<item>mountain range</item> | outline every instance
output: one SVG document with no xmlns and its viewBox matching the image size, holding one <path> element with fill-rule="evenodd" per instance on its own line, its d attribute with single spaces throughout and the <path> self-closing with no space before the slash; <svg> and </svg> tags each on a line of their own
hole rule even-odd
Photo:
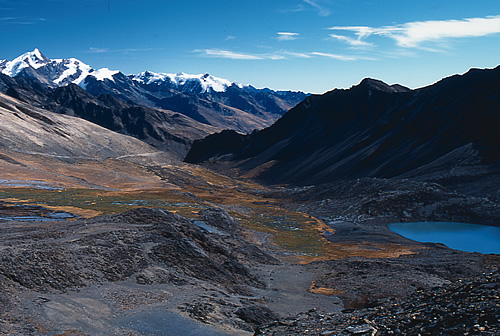
<svg viewBox="0 0 500 336">
<path fill-rule="evenodd" d="M 227 167 L 235 168 L 262 181 L 273 184 L 288 183 L 304 185 L 367 177 L 387 178 L 431 175 L 451 177 L 463 173 L 464 167 L 480 166 L 497 167 L 500 160 L 500 138 L 497 133 L 500 122 L 500 67 L 493 69 L 473 69 L 463 75 L 457 75 L 446 78 L 430 86 L 415 90 L 396 85 L 391 86 L 375 79 L 367 79 L 349 89 L 337 89 L 324 94 L 309 96 L 270 127 L 247 135 L 242 135 L 232 131 L 224 131 L 195 142 L 185 160 L 191 163 L 211 162 Z M 471 169 L 467 172 L 487 175 L 485 169 Z"/>
<path fill-rule="evenodd" d="M 0 72 L 11 77 L 34 81 L 41 86 L 50 89 L 76 84 L 97 98 L 105 93 L 120 99 L 129 104 L 172 111 L 183 114 L 201 123 L 223 129 L 232 129 L 242 132 L 249 132 L 269 126 L 289 109 L 304 99 L 308 95 L 302 92 L 276 91 L 268 89 L 257 89 L 249 85 L 246 86 L 207 74 L 193 75 L 181 73 L 173 74 L 155 73 L 147 71 L 134 75 L 126 75 L 119 71 L 106 69 L 96 69 L 74 58 L 64 59 L 50 59 L 43 55 L 37 48 L 10 61 L 0 61 Z"/>
<path fill-rule="evenodd" d="M 496 176 L 500 154 L 500 141 L 496 132 L 500 121 L 500 67 L 493 69 L 473 69 L 463 75 L 455 75 L 423 88 L 412 90 L 400 85 L 389 85 L 381 81 L 367 78 L 349 89 L 338 89 L 319 95 L 258 89 L 208 75 L 160 74 L 146 71 L 136 75 L 128 75 L 107 69 L 96 70 L 75 59 L 49 59 L 36 49 L 13 60 L 0 62 L 0 91 L 35 108 L 81 118 L 116 132 L 134 137 L 187 163 L 203 163 L 223 172 L 236 168 L 245 176 L 255 178 L 265 183 L 307 185 L 368 177 L 383 178 L 427 178 L 434 181 L 464 180 L 473 170 L 477 176 Z M 292 101 L 299 103 L 285 114 Z"/>
</svg>

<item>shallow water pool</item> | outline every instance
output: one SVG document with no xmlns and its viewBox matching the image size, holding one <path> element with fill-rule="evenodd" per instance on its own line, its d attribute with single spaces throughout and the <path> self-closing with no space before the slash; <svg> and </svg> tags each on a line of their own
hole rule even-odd
<svg viewBox="0 0 500 336">
<path fill-rule="evenodd" d="M 156 336 L 175 336 L 179 335 L 188 336 L 229 336 L 230 334 L 220 331 L 207 325 L 204 325 L 195 321 L 171 312 L 159 309 L 160 310 L 155 310 L 137 313 L 136 313 L 114 322 L 117 324 L 140 332 L 147 335 Z"/>
</svg>

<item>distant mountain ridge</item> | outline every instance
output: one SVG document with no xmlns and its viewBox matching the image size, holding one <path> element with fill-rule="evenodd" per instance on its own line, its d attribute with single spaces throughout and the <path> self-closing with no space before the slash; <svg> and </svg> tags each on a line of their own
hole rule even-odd
<svg viewBox="0 0 500 336">
<path fill-rule="evenodd" d="M 71 83 L 79 85 L 84 89 L 86 85 L 86 77 L 90 76 L 102 81 L 106 79 L 114 81 L 113 76 L 120 72 L 117 70 L 110 70 L 106 68 L 98 69 L 94 69 L 90 66 L 75 58 L 63 59 L 50 59 L 43 55 L 39 49 L 35 48 L 33 51 L 24 53 L 11 61 L 4 60 L 0 61 L 0 69 L 2 73 L 11 77 L 15 77 L 32 68 L 39 71 L 41 75 L 45 77 L 43 82 L 51 86 L 63 86 Z M 129 75 L 128 77 L 142 84 L 150 84 L 155 83 L 159 85 L 167 83 L 169 87 L 178 89 L 182 92 L 203 93 L 211 91 L 220 92 L 225 91 L 230 85 L 236 85 L 243 89 L 243 85 L 235 83 L 225 79 L 215 77 L 209 74 L 193 75 L 182 73 L 173 74 L 157 73 L 146 71 L 139 74 L 133 75 Z M 193 90 L 198 87 L 202 90 Z"/>
<path fill-rule="evenodd" d="M 37 48 L 10 61 L 0 61 L 0 72 L 8 76 L 30 78 L 48 87 L 53 88 L 74 84 L 78 85 L 97 97 L 103 94 L 109 94 L 133 104 L 170 110 L 186 115 L 202 123 L 221 128 L 233 129 L 242 132 L 248 132 L 270 126 L 273 122 L 306 97 L 306 93 L 289 91 L 276 91 L 268 89 L 257 89 L 249 85 L 246 86 L 207 74 L 191 75 L 183 73 L 169 74 L 146 71 L 135 75 L 126 75 L 116 70 L 96 69 L 74 58 L 64 59 L 50 59 L 43 55 Z"/>
<path fill-rule="evenodd" d="M 500 138 L 497 131 L 500 126 L 500 66 L 494 69 L 473 69 L 463 75 L 455 75 L 430 86 L 416 90 L 410 90 L 399 85 L 391 86 L 377 80 L 367 79 L 347 90 L 336 89 L 321 95 L 312 95 L 296 106 L 270 127 L 248 135 L 241 135 L 231 131 L 225 131 L 195 142 L 184 161 L 192 163 L 215 162 L 240 170 L 268 183 L 315 184 L 338 180 L 371 177 L 419 176 L 425 172 L 451 176 L 465 166 L 480 165 L 493 165 L 500 162 Z"/>
</svg>

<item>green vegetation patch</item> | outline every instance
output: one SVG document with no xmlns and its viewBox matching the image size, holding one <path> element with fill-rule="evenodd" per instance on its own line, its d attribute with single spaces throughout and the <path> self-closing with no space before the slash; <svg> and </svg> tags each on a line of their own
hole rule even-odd
<svg viewBox="0 0 500 336">
<path fill-rule="evenodd" d="M 167 191 L 158 192 L 154 191 L 148 192 L 115 192 L 87 189 L 44 190 L 28 188 L 6 188 L 0 190 L 0 199 L 7 201 L 23 204 L 38 205 L 52 209 L 69 212 L 84 217 L 90 217 L 121 212 L 140 207 L 155 207 L 164 208 L 170 211 L 177 212 L 188 217 L 193 217 L 193 212 L 197 209 L 204 208 L 204 206 L 177 192 Z"/>
</svg>

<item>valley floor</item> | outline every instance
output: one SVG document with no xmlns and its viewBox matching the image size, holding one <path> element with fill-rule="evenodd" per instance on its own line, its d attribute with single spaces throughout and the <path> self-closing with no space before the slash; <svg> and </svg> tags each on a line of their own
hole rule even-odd
<svg viewBox="0 0 500 336">
<path fill-rule="evenodd" d="M 372 179 L 300 188 L 264 187 L 252 182 L 231 179 L 193 165 L 143 166 L 141 174 L 122 174 L 118 181 L 101 180 L 105 184 L 98 188 L 83 188 L 85 174 L 81 172 L 79 188 L 65 186 L 41 179 L 27 185 L 19 179 L 3 180 L 0 231 L 0 334 L 10 335 L 287 335 L 410 334 L 446 303 L 452 303 L 443 314 L 465 319 L 463 323 L 436 321 L 428 334 L 438 334 L 447 328 L 455 334 L 492 335 L 498 332 L 498 312 L 497 275 L 500 256 L 457 251 L 440 244 L 427 244 L 411 241 L 389 231 L 385 224 L 396 221 L 451 220 L 494 222 L 498 219 L 498 205 L 493 201 L 457 193 L 433 183 Z M 149 185 L 154 182 L 155 189 L 139 189 L 128 183 L 139 177 Z M 464 315 L 467 303 L 483 312 L 479 319 Z M 15 213 L 46 219 L 42 221 L 19 221 Z M 447 297 L 446 291 L 463 292 L 465 301 Z M 412 316 L 419 322 L 410 325 L 401 321 Z M 68 221 L 61 213 L 72 213 L 77 217 Z M 433 297 L 443 298 L 437 307 L 432 301 Z M 100 183 L 96 176 L 89 176 L 95 186 Z M 106 164 L 110 172 L 115 166 Z"/>
</svg>

